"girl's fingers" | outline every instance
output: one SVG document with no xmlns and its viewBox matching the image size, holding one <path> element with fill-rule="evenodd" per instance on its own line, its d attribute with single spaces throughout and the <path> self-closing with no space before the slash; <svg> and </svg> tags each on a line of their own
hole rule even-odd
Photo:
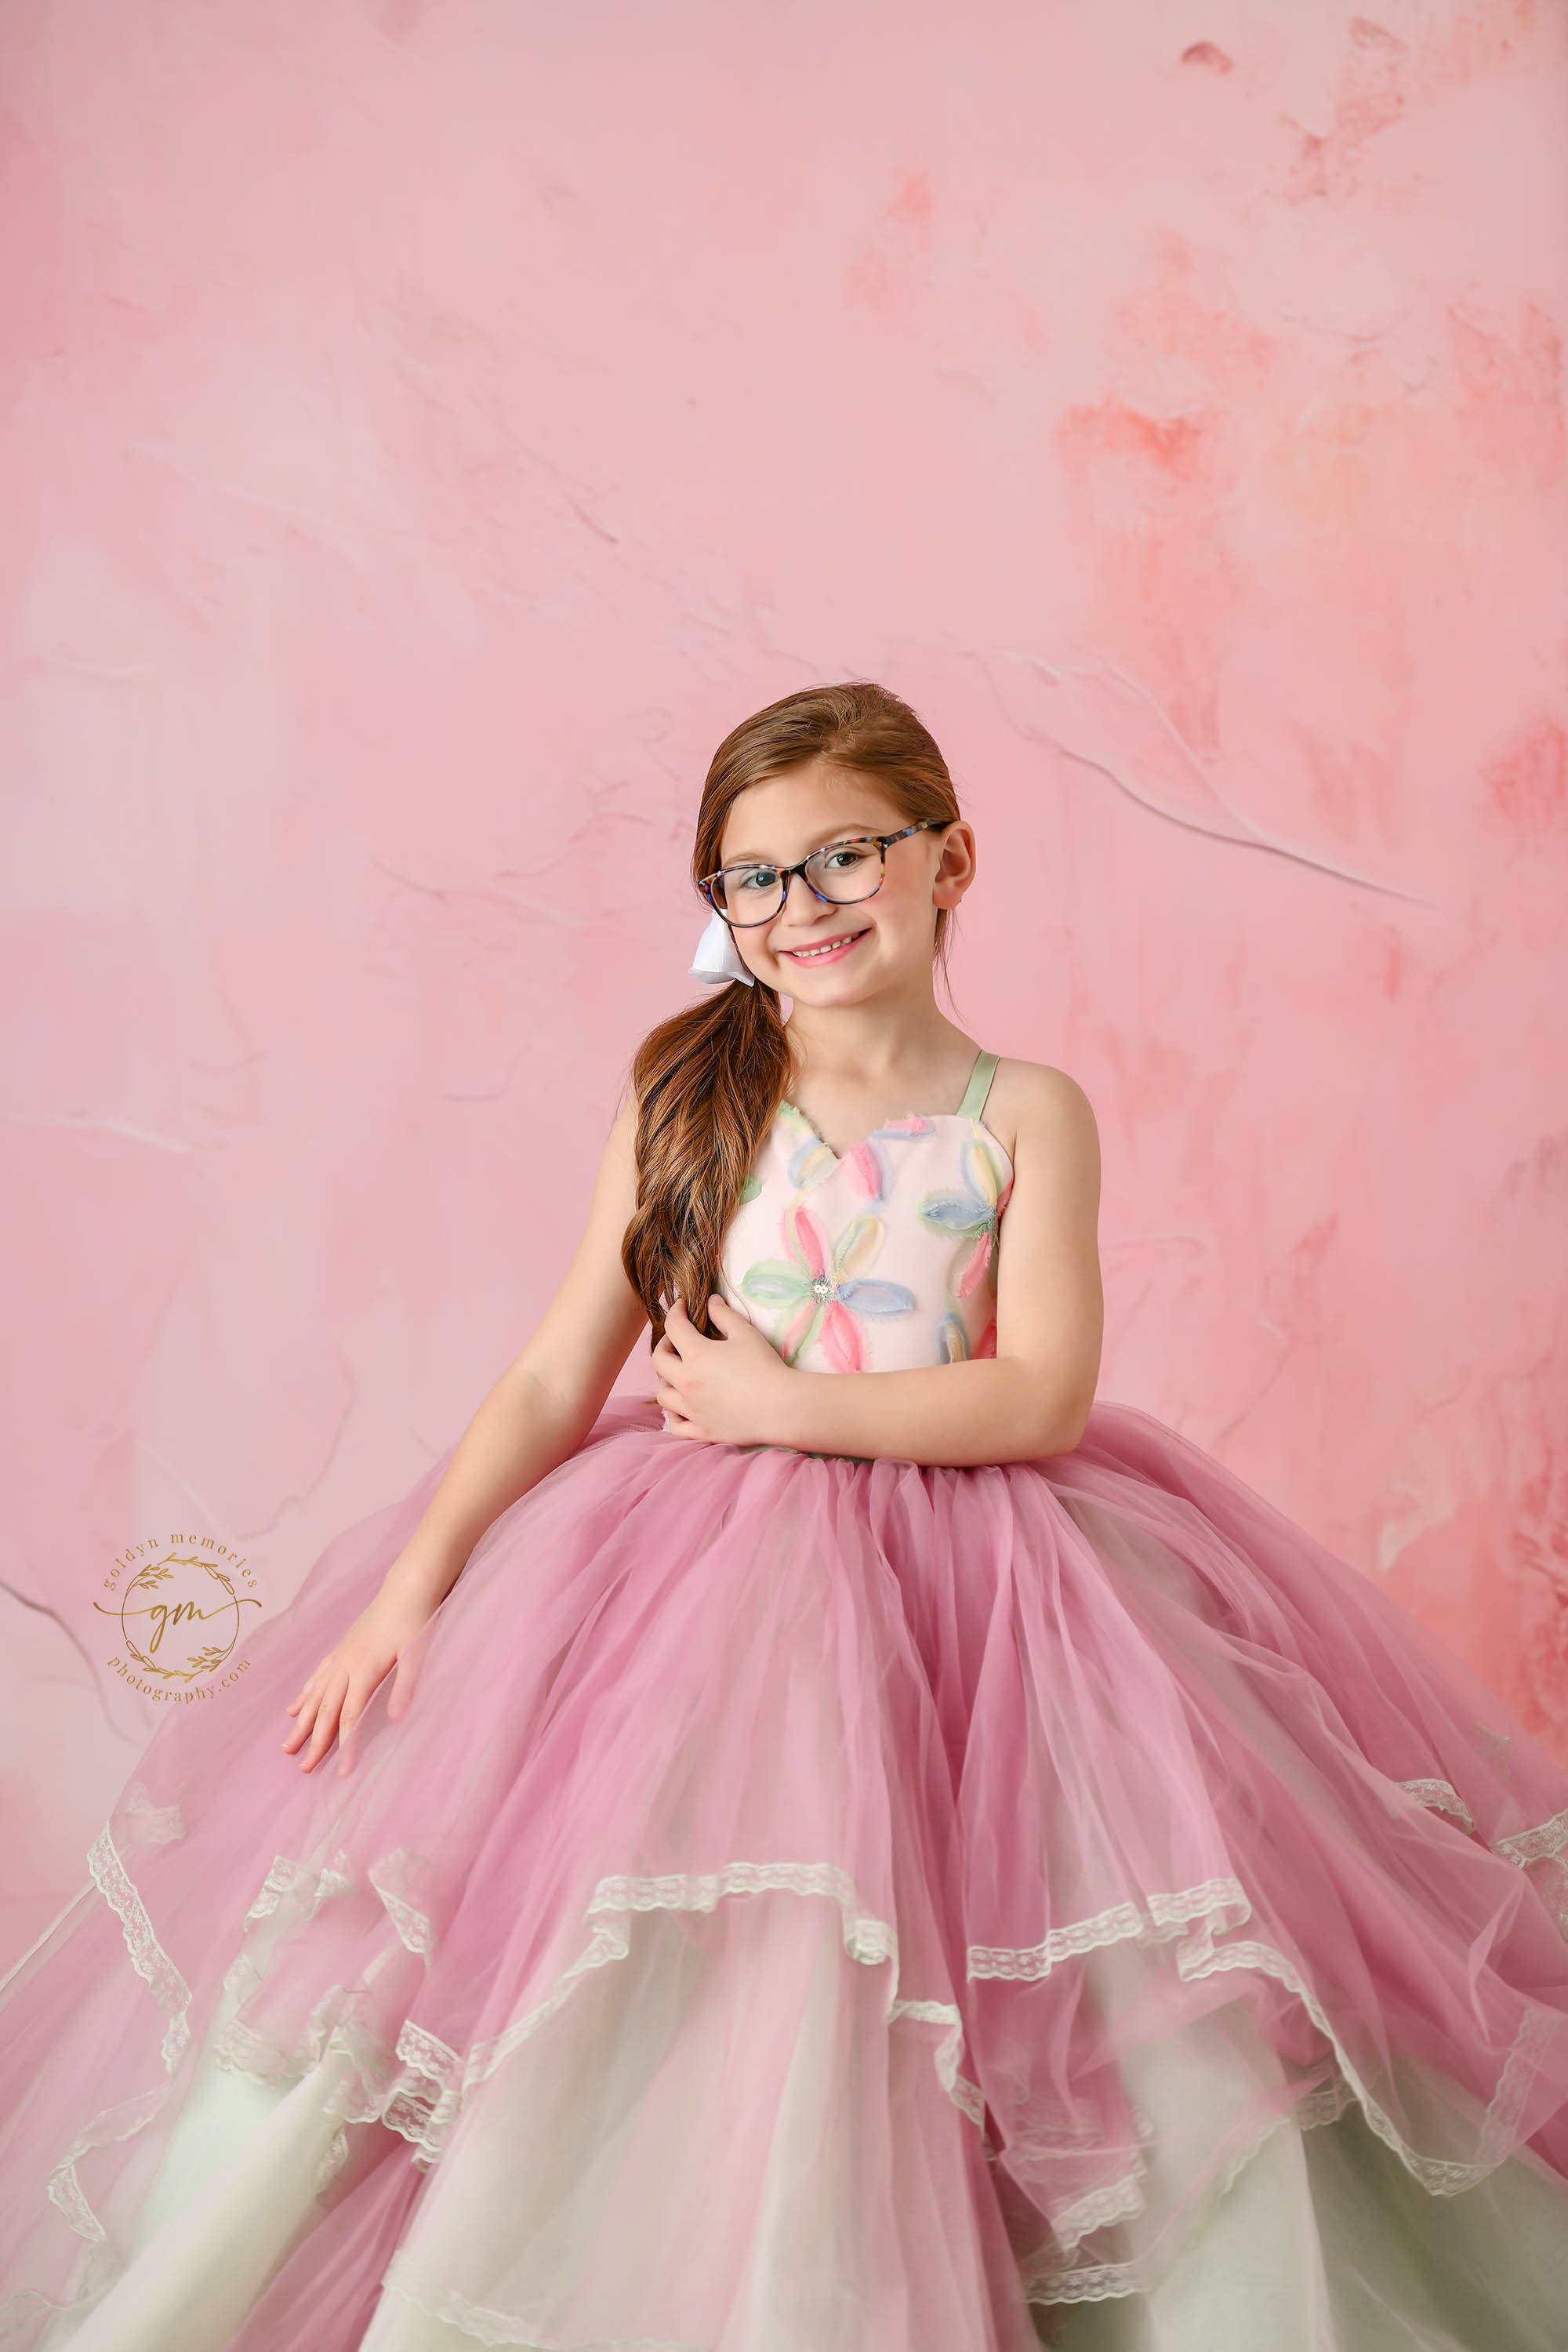
<svg viewBox="0 0 1568 2352">
<path fill-rule="evenodd" d="M 337 1733 L 338 1720 L 348 1685 L 346 1676 L 341 1676 L 331 1686 L 324 1704 L 318 1717 L 310 1753 L 303 1762 L 306 1769 L 311 1769 L 331 1746 Z"/>
<path fill-rule="evenodd" d="M 411 1648 L 404 1651 L 397 1663 L 388 1702 L 388 1719 L 399 1718 L 410 1703 L 419 1673 L 419 1663 Z"/>
<path fill-rule="evenodd" d="M 319 1671 L 311 1675 L 285 1712 L 291 1715 L 299 1711 L 298 1719 L 282 1744 L 289 1751 L 298 1747 L 310 1731 L 321 1703 L 321 1687 L 318 1678 Z"/>
<path fill-rule="evenodd" d="M 281 1744 L 285 1753 L 294 1753 L 309 1736 L 314 1721 L 317 1702 L 313 1699 L 305 1699 L 295 1703 L 306 1709 Z"/>
<path fill-rule="evenodd" d="M 341 1714 L 339 1725 L 340 1759 L 337 1769 L 340 1777 L 351 1770 L 357 1752 L 356 1729 L 368 1700 L 368 1694 L 352 1690 Z"/>
</svg>

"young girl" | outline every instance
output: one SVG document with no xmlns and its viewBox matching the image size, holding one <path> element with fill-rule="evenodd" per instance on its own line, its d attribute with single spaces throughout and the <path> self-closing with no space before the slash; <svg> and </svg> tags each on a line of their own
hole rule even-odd
<svg viewBox="0 0 1568 2352">
<path fill-rule="evenodd" d="M 698 814 L 692 872 L 712 914 L 696 971 L 719 984 L 647 1038 L 605 1152 L 583 1243 L 546 1317 L 460 1439 L 407 1495 L 329 1545 L 291 1604 L 250 1636 L 238 1687 L 158 1729 L 90 1853 L 91 1884 L 14 1973 L 5 2000 L 2 2268 L 11 2342 L 89 2352 L 423 2352 L 469 2344 L 702 2352 L 1547 2352 L 1568 2339 L 1568 1780 L 1457 1656 L 1203 1452 L 1136 1409 L 1093 1401 L 1101 1338 L 1096 1124 L 1064 1072 L 983 1052 L 938 1011 L 931 978 L 976 856 L 939 749 L 904 702 L 863 683 L 795 693 L 739 725 L 715 754 Z M 655 1328 L 653 1400 L 607 1402 L 646 1321 Z"/>
</svg>

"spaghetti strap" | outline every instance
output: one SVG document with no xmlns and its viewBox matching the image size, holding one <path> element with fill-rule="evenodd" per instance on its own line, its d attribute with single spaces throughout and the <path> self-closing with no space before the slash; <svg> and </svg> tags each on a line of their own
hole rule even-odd
<svg viewBox="0 0 1568 2352">
<path fill-rule="evenodd" d="M 1000 1057 L 994 1053 L 983 1050 L 977 1055 L 962 1101 L 955 1116 L 978 1118 L 982 1116 L 991 1084 Z"/>
</svg>

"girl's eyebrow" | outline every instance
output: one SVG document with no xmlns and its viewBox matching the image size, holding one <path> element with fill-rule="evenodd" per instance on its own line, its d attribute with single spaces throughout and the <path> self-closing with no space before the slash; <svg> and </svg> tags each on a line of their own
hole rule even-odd
<svg viewBox="0 0 1568 2352">
<path fill-rule="evenodd" d="M 817 849 L 848 840 L 876 837 L 868 826 L 855 826 L 830 832 L 813 842 L 804 855 L 810 856 Z M 775 866 L 785 862 L 762 853 L 740 851 L 725 860 L 723 864 L 755 863 Z"/>
</svg>

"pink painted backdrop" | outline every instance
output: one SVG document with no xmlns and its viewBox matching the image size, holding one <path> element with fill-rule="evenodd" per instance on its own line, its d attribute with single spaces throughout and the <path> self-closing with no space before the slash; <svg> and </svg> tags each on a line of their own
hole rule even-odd
<svg viewBox="0 0 1568 2352">
<path fill-rule="evenodd" d="M 1103 1127 L 1109 1332 L 1102 1389 L 1189 1432 L 1464 1649 L 1559 1756 L 1568 1755 L 1565 623 L 1568 16 L 1525 0 L 1401 0 L 1370 16 L 1291 0 L 1013 5 L 546 6 L 539 0 L 11 0 L 1 41 L 6 862 L 7 1535 L 4 1614 L 6 1943 L 18 1949 L 85 1877 L 81 1855 L 158 1711 L 119 1681 L 99 1596 L 117 1554 L 171 1526 L 227 1542 L 281 1606 L 331 1533 L 412 1484 L 521 1344 L 565 1265 L 632 1046 L 689 988 L 689 822 L 711 747 L 741 715 L 805 681 L 869 673 L 909 694 L 945 746 L 982 842 L 957 952 L 958 1014 L 983 1043 L 1062 1064 L 1089 1089 Z"/>
</svg>

